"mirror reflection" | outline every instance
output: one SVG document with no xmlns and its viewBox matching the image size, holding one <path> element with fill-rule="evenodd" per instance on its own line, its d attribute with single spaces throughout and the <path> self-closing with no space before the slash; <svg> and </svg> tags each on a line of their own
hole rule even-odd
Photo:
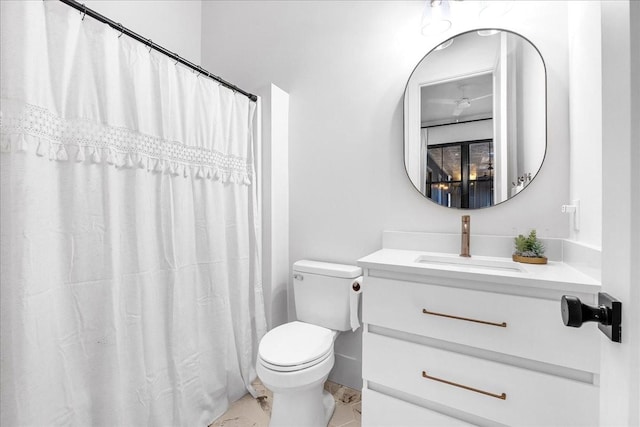
<svg viewBox="0 0 640 427">
<path fill-rule="evenodd" d="M 501 203 L 516 195 L 530 183 L 541 167 L 546 149 L 546 77 L 544 63 L 538 51 L 528 40 L 512 32 L 501 30 L 479 30 L 465 33 L 449 39 L 425 56 L 412 73 L 405 91 L 405 167 L 412 184 L 426 197 L 443 206 L 458 208 L 482 208 Z"/>
</svg>

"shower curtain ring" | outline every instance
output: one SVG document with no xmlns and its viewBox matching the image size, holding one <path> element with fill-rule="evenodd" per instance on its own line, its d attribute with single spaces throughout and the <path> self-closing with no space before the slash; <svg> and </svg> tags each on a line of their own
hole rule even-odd
<svg viewBox="0 0 640 427">
<path fill-rule="evenodd" d="M 124 33 L 124 28 L 122 24 L 120 23 L 118 23 L 118 25 L 120 29 L 120 35 L 119 33 L 118 38 L 120 38 Z"/>
<path fill-rule="evenodd" d="M 148 39 L 149 45 L 148 44 L 149 48 L 149 52 L 150 54 L 153 47 L 153 43 L 151 39 Z"/>
<path fill-rule="evenodd" d="M 81 20 L 83 21 L 84 20 L 86 15 L 86 11 L 87 9 L 85 4 L 81 5 L 83 6 L 82 16 Z"/>
<path fill-rule="evenodd" d="M 177 65 L 180 60 L 180 56 L 176 54 L 175 53 L 176 61 L 174 65 L 178 66 Z"/>
</svg>

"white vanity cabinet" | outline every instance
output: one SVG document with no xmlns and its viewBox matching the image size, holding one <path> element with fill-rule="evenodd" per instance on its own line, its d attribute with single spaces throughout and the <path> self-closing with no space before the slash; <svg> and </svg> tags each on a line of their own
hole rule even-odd
<svg viewBox="0 0 640 427">
<path fill-rule="evenodd" d="M 530 266 L 517 271 L 414 265 L 409 261 L 417 258 L 413 252 L 384 249 L 360 260 L 359 264 L 364 270 L 362 313 L 364 326 L 363 341 L 363 426 L 519 425 L 552 426 L 594 425 L 598 419 L 598 379 L 600 334 L 593 330 L 595 324 L 588 324 L 579 329 L 564 327 L 560 313 L 560 297 L 564 294 L 577 295 L 583 302 L 594 304 L 599 286 L 595 281 L 560 263 L 543 266 Z M 399 262 L 402 252 L 407 252 L 407 262 Z"/>
</svg>

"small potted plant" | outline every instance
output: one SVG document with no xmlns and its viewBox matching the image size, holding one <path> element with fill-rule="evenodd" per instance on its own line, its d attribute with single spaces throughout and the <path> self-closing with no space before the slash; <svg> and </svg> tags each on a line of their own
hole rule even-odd
<svg viewBox="0 0 640 427">
<path fill-rule="evenodd" d="M 542 242 L 537 238 L 535 229 L 530 232 L 528 237 L 519 234 L 515 239 L 515 251 L 512 257 L 513 260 L 517 262 L 532 264 L 547 264 L 547 259 L 544 255 L 545 248 Z"/>
</svg>

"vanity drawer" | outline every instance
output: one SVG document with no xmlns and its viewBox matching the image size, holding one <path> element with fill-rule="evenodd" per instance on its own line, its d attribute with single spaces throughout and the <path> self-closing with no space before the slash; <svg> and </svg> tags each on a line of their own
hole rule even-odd
<svg viewBox="0 0 640 427">
<path fill-rule="evenodd" d="M 397 426 L 408 427 L 422 427 L 426 426 L 451 427 L 455 426 L 462 427 L 472 426 L 470 424 L 393 397 L 364 388 L 362 394 L 362 427 L 393 427 Z"/>
<path fill-rule="evenodd" d="M 363 287 L 363 322 L 370 324 L 438 339 L 589 372 L 599 373 L 599 335 L 591 330 L 596 325 L 587 325 L 578 329 L 565 327 L 562 322 L 559 302 L 535 298 L 379 278 L 367 277 Z"/>
<path fill-rule="evenodd" d="M 566 426 L 592 425 L 598 418 L 598 388 L 593 385 L 447 351 L 366 332 L 363 337 L 363 351 L 367 356 L 363 361 L 363 376 L 365 380 L 408 393 L 433 402 L 490 420 L 509 425 Z M 424 377 L 425 372 L 430 378 Z"/>
</svg>

